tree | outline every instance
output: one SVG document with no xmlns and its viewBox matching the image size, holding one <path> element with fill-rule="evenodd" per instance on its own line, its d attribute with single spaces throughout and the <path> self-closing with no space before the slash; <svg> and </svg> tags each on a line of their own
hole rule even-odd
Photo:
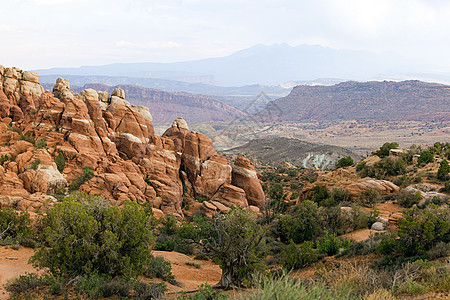
<svg viewBox="0 0 450 300">
<path fill-rule="evenodd" d="M 404 211 L 402 218 L 399 218 L 398 223 L 399 228 L 398 233 L 399 238 L 397 241 L 399 250 L 404 254 L 408 256 L 419 255 L 423 255 L 426 251 L 430 249 L 439 242 L 450 243 L 450 215 L 447 207 L 439 207 L 434 204 L 429 204 L 425 209 L 421 210 L 415 206 Z"/>
<path fill-rule="evenodd" d="M 423 150 L 425 151 L 422 151 L 418 159 L 418 164 L 426 163 L 425 164 L 432 162 L 434 158 L 434 156 L 432 152 L 428 150 Z"/>
<path fill-rule="evenodd" d="M 336 168 L 338 168 L 350 166 L 354 164 L 354 162 L 351 156 L 347 156 L 347 157 L 340 158 L 336 164 Z"/>
<path fill-rule="evenodd" d="M 369 189 L 360 193 L 358 197 L 359 201 L 364 205 L 369 206 L 367 207 L 372 207 L 381 199 L 381 195 L 377 190 L 373 189 Z"/>
<path fill-rule="evenodd" d="M 0 240 L 9 237 L 14 238 L 27 236 L 30 233 L 29 226 L 31 222 L 30 217 L 28 212 L 23 212 L 17 213 L 14 209 L 10 208 L 0 209 Z"/>
<path fill-rule="evenodd" d="M 319 214 L 318 205 L 311 201 L 307 200 L 293 207 L 289 214 L 280 216 L 276 225 L 276 231 L 278 236 L 283 243 L 292 240 L 296 243 L 300 243 L 304 241 L 311 240 L 320 235 L 322 226 L 322 221 Z"/>
<path fill-rule="evenodd" d="M 153 240 L 151 229 L 152 220 L 149 216 L 137 203 L 126 201 L 122 209 L 112 205 L 101 197 L 87 195 L 83 193 L 76 193 L 65 198 L 63 202 L 59 203 L 43 217 L 41 239 L 44 244 L 31 259 L 37 267 L 48 267 L 53 274 L 69 276 L 86 275 L 93 273 L 106 274 L 111 276 L 122 275 L 134 276 L 142 273 L 151 259 L 150 246 Z"/>
<path fill-rule="evenodd" d="M 253 273 L 264 267 L 260 262 L 261 258 L 264 257 L 264 243 L 265 231 L 262 226 L 257 223 L 256 216 L 251 212 L 243 210 L 240 208 L 233 208 L 229 213 L 216 215 L 212 220 L 204 220 L 199 224 L 200 228 L 200 239 L 199 244 L 201 252 L 212 258 L 215 262 L 219 264 L 222 270 L 222 275 L 218 286 L 225 288 L 238 287 L 249 282 Z"/>
<path fill-rule="evenodd" d="M 437 178 L 444 181 L 444 179 L 445 181 L 447 176 L 450 171 L 450 167 L 447 160 L 445 159 L 441 161 L 440 166 L 437 172 Z"/>
<path fill-rule="evenodd" d="M 59 153 L 55 159 L 55 162 L 57 166 L 58 171 L 61 172 L 64 170 L 65 166 L 65 160 L 64 156 L 62 152 L 59 152 Z"/>
<path fill-rule="evenodd" d="M 319 203 L 331 197 L 331 196 L 330 192 L 326 186 L 320 185 L 315 185 L 313 188 L 313 192 L 314 192 L 312 200 L 317 203 Z"/>
<path fill-rule="evenodd" d="M 377 155 L 381 158 L 388 156 L 389 156 L 390 150 L 393 149 L 397 149 L 399 146 L 399 144 L 395 142 L 390 143 L 388 142 L 387 142 L 383 144 L 377 152 Z"/>
</svg>

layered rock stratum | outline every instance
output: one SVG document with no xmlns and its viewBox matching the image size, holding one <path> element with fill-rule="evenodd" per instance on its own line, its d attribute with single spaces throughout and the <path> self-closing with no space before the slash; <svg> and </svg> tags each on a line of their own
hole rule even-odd
<svg viewBox="0 0 450 300">
<path fill-rule="evenodd" d="M 67 193 L 68 186 L 83 177 L 83 172 L 92 168 L 93 177 L 81 184 L 80 189 L 86 192 L 101 195 L 121 206 L 126 199 L 142 204 L 149 202 L 157 213 L 172 213 L 183 217 L 182 204 L 183 199 L 201 198 L 210 201 L 210 208 L 214 211 L 227 211 L 232 204 L 248 208 L 250 203 L 261 207 L 265 204 L 260 182 L 253 177 L 242 182 L 234 180 L 234 170 L 225 157 L 219 155 L 212 146 L 212 140 L 201 133 L 189 131 L 187 123 L 179 117 L 162 136 L 155 135 L 149 107 L 131 105 L 126 99 L 124 89 L 117 88 L 110 92 L 86 89 L 77 94 L 71 91 L 69 82 L 61 78 L 57 80 L 52 92 L 43 90 L 37 73 L 0 66 L 0 207 L 10 207 L 37 212 L 57 201 L 52 195 Z M 64 158 L 65 166 L 61 167 L 61 154 Z M 248 170 L 253 168 L 249 161 Z"/>
</svg>

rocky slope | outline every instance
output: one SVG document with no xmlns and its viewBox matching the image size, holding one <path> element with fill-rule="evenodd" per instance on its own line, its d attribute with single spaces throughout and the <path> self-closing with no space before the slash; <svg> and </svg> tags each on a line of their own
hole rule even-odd
<svg viewBox="0 0 450 300">
<path fill-rule="evenodd" d="M 227 150 L 222 152 L 229 154 L 241 154 L 273 166 L 277 166 L 286 161 L 294 165 L 309 168 L 332 169 L 340 158 L 350 156 L 356 161 L 361 160 L 363 157 L 344 148 L 335 146 L 314 144 L 296 139 L 286 138 L 273 138 L 271 139 L 255 139 L 242 146 Z"/>
<path fill-rule="evenodd" d="M 268 121 L 282 121 L 296 122 L 314 120 L 322 121 L 351 120 L 406 121 L 410 120 L 423 121 L 444 121 L 450 119 L 450 109 L 448 103 L 450 96 L 450 86 L 414 81 L 392 82 L 388 81 L 378 82 L 356 82 L 351 81 L 329 86 L 296 86 L 288 96 L 270 102 L 265 110 L 260 116 Z"/>
<path fill-rule="evenodd" d="M 149 88 L 142 87 L 134 85 L 120 85 L 112 87 L 101 84 L 86 84 L 83 89 L 91 88 L 97 90 L 108 91 L 110 94 L 116 87 L 124 90 L 127 96 L 127 100 L 131 103 L 135 105 L 145 106 L 151 108 L 154 123 L 164 123 L 173 121 L 176 118 L 181 116 L 189 122 L 210 122 L 231 121 L 245 117 L 245 113 L 230 105 L 216 100 L 208 96 L 186 93 L 174 92 L 170 92 Z"/>
<path fill-rule="evenodd" d="M 78 94 L 72 93 L 68 80 L 58 79 L 52 93 L 43 90 L 38 73 L 0 66 L 0 155 L 1 159 L 0 174 L 0 207 L 13 207 L 30 211 L 39 211 L 57 200 L 52 195 L 67 193 L 68 184 L 79 182 L 81 191 L 102 195 L 120 205 L 127 199 L 140 203 L 150 202 L 156 212 L 184 215 L 181 207 L 183 198 L 203 197 L 208 200 L 213 199 L 218 205 L 210 204 L 209 211 L 217 211 L 220 205 L 228 208 L 229 201 L 247 207 L 249 202 L 260 206 L 264 205 L 264 194 L 255 194 L 261 187 L 259 181 L 255 181 L 251 173 L 239 178 L 239 186 L 233 185 L 233 166 L 214 150 L 211 139 L 200 133 L 190 132 L 184 119 L 177 119 L 162 137 L 154 134 L 151 115 L 147 107 L 131 105 L 125 98 L 124 89 L 114 89 L 111 93 L 87 89 Z M 253 169 L 251 163 L 243 159 L 246 164 L 244 168 Z M 237 192 L 239 198 L 229 193 L 230 188 Z M 92 168 L 93 176 L 89 179 L 89 170 L 86 166 Z M 61 154 L 66 165 L 61 168 Z"/>
</svg>

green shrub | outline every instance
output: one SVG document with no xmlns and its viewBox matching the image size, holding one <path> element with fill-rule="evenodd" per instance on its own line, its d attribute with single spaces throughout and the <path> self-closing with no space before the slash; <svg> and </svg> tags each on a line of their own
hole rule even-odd
<svg viewBox="0 0 450 300">
<path fill-rule="evenodd" d="M 70 186 L 69 184 L 69 190 L 70 192 L 78 190 L 81 185 L 88 181 L 93 177 L 94 177 L 94 172 L 92 167 L 86 166 L 85 166 L 82 171 L 82 173 L 79 177 L 74 180 Z"/>
<path fill-rule="evenodd" d="M 42 161 L 38 158 L 33 161 L 35 162 L 32 162 L 28 168 L 32 170 L 37 170 L 39 165 L 41 162 Z"/>
<path fill-rule="evenodd" d="M 354 205 L 351 212 L 353 229 L 354 230 L 369 228 L 370 228 L 369 225 L 371 226 L 374 223 L 369 224 L 370 214 L 365 211 L 359 207 L 355 205 Z M 376 208 L 375 206 L 374 211 Z"/>
<path fill-rule="evenodd" d="M 35 144 L 34 135 L 32 132 L 28 135 L 24 135 L 22 132 L 20 135 L 20 140 L 24 140 L 33 144 Z"/>
<path fill-rule="evenodd" d="M 35 146 L 37 149 L 41 149 L 47 147 L 47 144 L 44 139 L 39 139 L 35 142 Z"/>
<path fill-rule="evenodd" d="M 406 171 L 406 163 L 400 158 L 385 157 L 380 161 L 375 163 L 374 166 L 376 173 L 374 177 L 378 178 L 382 178 L 384 176 L 396 176 L 404 174 Z"/>
<path fill-rule="evenodd" d="M 396 200 L 398 204 L 404 207 L 409 208 L 415 205 L 419 204 L 419 203 L 421 199 L 421 195 L 420 191 L 416 191 L 410 190 L 410 191 L 403 189 L 399 191 L 395 197 Z"/>
<path fill-rule="evenodd" d="M 377 152 L 376 154 L 381 158 L 383 158 L 387 156 L 389 156 L 391 148 L 392 149 L 397 149 L 399 146 L 399 144 L 395 142 L 387 142 L 383 144 Z"/>
<path fill-rule="evenodd" d="M 139 282 L 135 284 L 134 288 L 137 300 L 138 299 L 144 299 L 142 300 L 151 299 L 162 299 L 166 290 L 167 290 L 166 286 L 162 283 L 151 283 Z"/>
<path fill-rule="evenodd" d="M 397 251 L 398 246 L 397 235 L 394 233 L 389 233 L 391 234 L 387 234 L 383 235 L 376 249 L 377 252 L 384 255 L 389 255 Z"/>
<path fill-rule="evenodd" d="M 295 243 L 291 240 L 290 244 L 282 251 L 280 256 L 282 267 L 288 270 L 294 270 L 298 269 L 303 268 L 312 264 L 313 263 L 318 261 L 318 257 L 313 247 L 313 243 L 308 241 L 305 242 L 298 248 Z"/>
<path fill-rule="evenodd" d="M 57 168 L 59 172 L 63 172 L 63 171 L 65 167 L 65 160 L 64 156 L 62 152 L 59 152 L 55 159 L 55 162 L 57 166 Z"/>
<path fill-rule="evenodd" d="M 298 175 L 298 171 L 294 169 L 289 169 L 287 172 L 288 176 L 293 177 L 297 177 Z"/>
<path fill-rule="evenodd" d="M 340 158 L 336 164 L 336 168 L 338 168 L 350 166 L 354 164 L 354 162 L 351 156 L 347 156 L 347 157 Z"/>
<path fill-rule="evenodd" d="M 352 257 L 371 254 L 376 253 L 377 249 L 378 246 L 381 240 L 382 234 L 378 234 L 374 236 L 372 236 L 366 240 L 354 243 L 348 248 L 343 250 L 343 251 L 336 255 L 337 259 L 339 257 Z"/>
<path fill-rule="evenodd" d="M 449 172 L 450 172 L 450 167 L 447 160 L 445 159 L 441 161 L 440 166 L 437 172 L 437 178 L 443 181 L 445 181 Z"/>
<path fill-rule="evenodd" d="M 174 251 L 175 247 L 175 241 L 174 237 L 166 235 L 167 234 L 161 234 L 156 238 L 155 243 L 153 249 L 163 251 Z"/>
<path fill-rule="evenodd" d="M 293 200 L 298 198 L 299 197 L 299 193 L 297 192 L 293 192 L 290 197 L 290 200 Z"/>
<path fill-rule="evenodd" d="M 331 198 L 333 201 L 333 202 L 337 204 L 350 201 L 350 193 L 347 189 L 336 187 L 338 188 L 333 188 L 331 194 Z"/>
<path fill-rule="evenodd" d="M 13 132 L 19 133 L 20 134 L 21 133 L 20 129 L 14 126 L 11 126 L 10 130 Z"/>
<path fill-rule="evenodd" d="M 208 299 L 215 300 L 224 300 L 229 299 L 229 295 L 219 292 L 221 291 L 216 290 L 211 286 L 207 283 L 202 283 L 199 287 L 198 291 L 191 295 L 186 294 L 188 293 L 183 293 L 176 299 L 183 300 L 210 300 Z"/>
<path fill-rule="evenodd" d="M 168 214 L 164 216 L 164 218 L 161 223 L 162 223 L 162 225 L 159 229 L 160 232 L 169 235 L 173 235 L 177 233 L 177 222 L 176 217 L 172 214 Z"/>
<path fill-rule="evenodd" d="M 425 164 L 433 162 L 434 156 L 432 152 L 428 150 L 423 150 L 425 151 L 422 151 L 418 159 L 418 164 Z"/>
<path fill-rule="evenodd" d="M 283 299 L 289 300 L 300 299 L 340 300 L 357 299 L 356 297 L 352 297 L 351 290 L 347 289 L 339 289 L 333 286 L 328 286 L 322 282 L 318 282 L 313 284 L 309 284 L 294 277 L 284 273 L 282 276 L 277 278 L 273 277 L 264 277 L 254 290 L 240 295 L 235 299 L 240 300 L 260 300 Z"/>
<path fill-rule="evenodd" d="M 331 196 L 330 192 L 326 186 L 320 185 L 315 185 L 313 188 L 313 196 L 312 200 L 317 203 L 319 204 L 324 200 L 329 199 Z"/>
<path fill-rule="evenodd" d="M 252 277 L 256 272 L 264 270 L 264 266 L 261 261 L 266 254 L 266 250 L 264 242 L 265 233 L 261 225 L 257 224 L 257 218 L 253 213 L 234 207 L 226 214 L 218 214 L 211 220 L 204 219 L 198 220 L 200 229 L 199 233 L 200 237 L 199 244 L 201 251 L 218 263 L 222 270 L 222 276 L 219 285 L 223 287 L 241 286 L 251 284 Z"/>
<path fill-rule="evenodd" d="M 104 282 L 102 286 L 102 296 L 107 298 L 113 296 L 119 296 L 119 300 L 121 298 L 125 298 L 129 297 L 131 293 L 130 292 L 132 288 L 132 284 L 123 278 L 115 278 L 111 280 Z"/>
<path fill-rule="evenodd" d="M 334 234 L 341 235 L 353 231 L 353 219 L 351 213 L 347 213 L 346 211 L 342 211 L 340 206 L 333 206 L 331 207 L 320 207 L 319 213 L 324 223 L 324 227 L 329 233 Z"/>
<path fill-rule="evenodd" d="M 75 289 L 81 293 L 85 297 L 89 299 L 97 299 L 103 296 L 103 286 L 106 281 L 110 280 L 110 278 L 104 275 L 100 275 L 95 272 L 91 274 L 86 274 L 77 278 Z"/>
<path fill-rule="evenodd" d="M 351 241 L 347 240 L 341 240 L 333 234 L 329 234 L 328 231 L 325 231 L 325 235 L 316 242 L 316 245 L 319 253 L 330 255 L 334 255 L 338 253 L 341 248 L 346 248 L 350 247 L 351 243 Z"/>
<path fill-rule="evenodd" d="M 206 197 L 201 196 L 197 195 L 196 194 L 195 199 L 196 201 L 200 203 L 204 203 L 203 202 L 208 200 L 208 198 Z"/>
<path fill-rule="evenodd" d="M 2 165 L 3 166 L 6 161 L 13 161 L 13 157 L 11 156 L 9 156 L 6 154 L 2 155 L 0 157 L 0 165 Z"/>
<path fill-rule="evenodd" d="M 364 206 L 372 207 L 378 202 L 381 200 L 381 195 L 377 190 L 373 189 L 369 189 L 364 191 L 359 194 L 358 198 L 361 204 L 366 205 Z"/>
<path fill-rule="evenodd" d="M 6 283 L 5 288 L 9 293 L 15 294 L 18 294 L 23 293 L 30 290 L 34 290 L 36 288 L 40 286 L 45 285 L 45 283 L 37 274 L 33 273 L 29 274 L 23 275 L 21 275 L 17 278 L 11 280 Z"/>
<path fill-rule="evenodd" d="M 28 212 L 18 212 L 11 208 L 4 208 L 0 210 L 0 240 L 8 238 L 12 240 L 18 239 L 24 239 L 30 236 L 30 229 L 29 227 L 31 223 L 30 216 Z"/>
<path fill-rule="evenodd" d="M 359 172 L 363 170 L 366 165 L 366 162 L 363 161 L 359 163 L 356 165 L 356 171 Z"/>
<path fill-rule="evenodd" d="M 282 215 L 278 219 L 275 226 L 275 230 L 277 237 L 279 237 L 282 242 L 287 242 L 292 240 L 296 243 L 300 243 L 309 240 L 313 240 L 321 234 L 322 222 L 317 204 L 308 200 L 307 200 L 293 207 L 289 214 Z"/>
<path fill-rule="evenodd" d="M 172 268 L 170 262 L 166 261 L 163 257 L 152 257 L 151 261 L 147 269 L 145 270 L 144 275 L 145 275 L 150 278 L 159 278 L 165 280 L 165 281 L 174 280 L 174 277 L 172 273 Z"/>
<path fill-rule="evenodd" d="M 404 210 L 403 217 L 398 220 L 399 229 L 398 231 L 399 241 L 398 245 L 400 251 L 407 256 L 421 255 L 440 242 L 450 242 L 450 214 L 447 207 L 439 207 L 433 204 L 429 204 L 425 209 L 421 210 L 414 206 L 410 209 Z"/>
<path fill-rule="evenodd" d="M 44 243 L 43 247 L 38 250 L 32 258 L 35 266 L 48 267 L 51 273 L 65 275 L 79 275 L 96 273 L 114 276 L 119 275 L 137 275 L 143 272 L 150 259 L 150 252 L 149 247 L 153 240 L 151 229 L 152 220 L 144 210 L 136 203 L 128 201 L 124 203 L 123 209 L 113 206 L 101 197 L 89 196 L 79 193 L 72 196 L 66 197 L 63 202 L 58 204 L 43 217 L 42 224 L 41 238 Z"/>
</svg>

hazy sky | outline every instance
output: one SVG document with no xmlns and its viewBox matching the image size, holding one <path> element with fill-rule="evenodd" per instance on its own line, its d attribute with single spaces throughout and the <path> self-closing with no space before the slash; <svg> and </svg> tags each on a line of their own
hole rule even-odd
<svg viewBox="0 0 450 300">
<path fill-rule="evenodd" d="M 307 44 L 318 44 L 338 49 L 353 49 L 379 51 L 393 51 L 408 57 L 421 57 L 450 66 L 450 0 L 317 0 L 306 1 L 296 0 L 162 0 L 3 0 L 0 5 L 0 64 L 7 66 L 16 66 L 26 69 L 54 67 L 73 67 L 83 65 L 98 65 L 116 62 L 166 62 L 227 55 L 239 50 L 258 44 L 288 43 L 292 45 Z"/>
</svg>

